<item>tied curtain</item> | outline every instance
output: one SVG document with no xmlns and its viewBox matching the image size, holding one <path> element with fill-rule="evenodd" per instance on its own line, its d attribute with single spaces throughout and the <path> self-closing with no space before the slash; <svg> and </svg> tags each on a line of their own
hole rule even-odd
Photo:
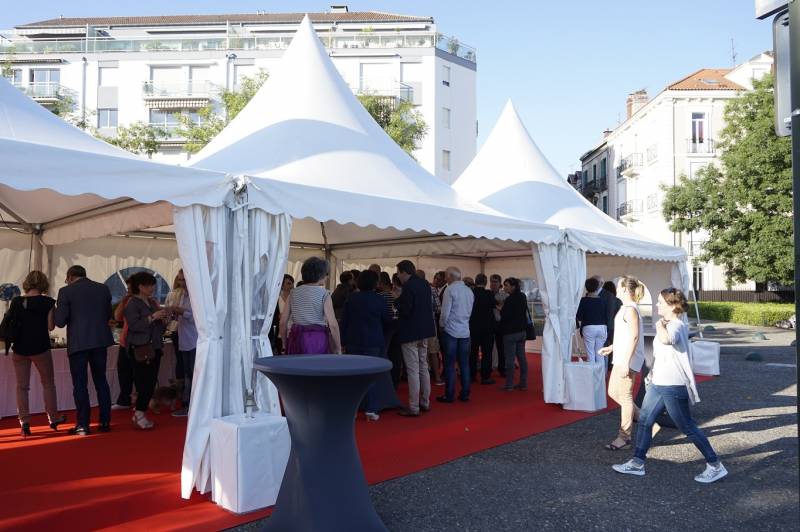
<svg viewBox="0 0 800 532">
<path fill-rule="evenodd" d="M 533 247 L 533 257 L 544 311 L 546 316 L 542 341 L 542 366 L 544 402 L 564 404 L 566 400 L 564 365 L 571 358 L 573 332 L 575 328 L 575 317 L 586 277 L 586 256 L 584 251 L 570 244 L 568 240 L 553 244 L 539 244 Z"/>
<path fill-rule="evenodd" d="M 174 212 L 175 233 L 198 334 L 196 358 L 181 477 L 181 493 L 183 498 L 189 498 L 194 488 L 203 494 L 211 489 L 210 428 L 212 419 L 245 412 L 246 399 L 251 392 L 260 411 L 280 415 L 276 390 L 262 375 L 253 376 L 253 359 L 272 355 L 267 335 L 276 305 L 288 253 L 291 220 L 286 214 L 274 215 L 258 209 L 249 209 L 246 189 L 237 193 L 232 204 L 220 207 L 193 206 L 176 208 Z"/>
</svg>

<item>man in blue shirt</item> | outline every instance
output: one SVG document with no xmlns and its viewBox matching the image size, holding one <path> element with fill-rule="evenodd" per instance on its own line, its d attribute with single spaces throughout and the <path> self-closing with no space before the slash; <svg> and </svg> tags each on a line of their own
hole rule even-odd
<svg viewBox="0 0 800 532">
<path fill-rule="evenodd" d="M 461 271 L 455 267 L 449 267 L 446 271 L 447 287 L 443 295 L 440 325 L 442 330 L 441 341 L 444 355 L 446 390 L 446 394 L 437 398 L 437 402 L 452 403 L 455 395 L 455 364 L 457 360 L 460 371 L 461 388 L 458 400 L 469 401 L 471 375 L 469 365 L 470 339 L 470 331 L 469 322 L 474 300 L 474 294 L 461 280 Z"/>
</svg>

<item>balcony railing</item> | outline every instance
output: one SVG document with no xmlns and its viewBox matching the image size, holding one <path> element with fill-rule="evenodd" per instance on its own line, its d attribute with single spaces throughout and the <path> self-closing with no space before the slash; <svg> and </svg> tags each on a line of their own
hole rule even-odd
<svg viewBox="0 0 800 532">
<path fill-rule="evenodd" d="M 362 78 L 358 87 L 351 87 L 351 90 L 356 94 L 372 95 L 384 97 L 389 97 L 404 101 L 413 102 L 413 87 L 407 84 L 400 82 L 393 78 Z"/>
<path fill-rule="evenodd" d="M 622 159 L 617 169 L 618 175 L 631 176 L 638 174 L 638 170 L 642 167 L 642 153 L 634 153 Z"/>
<path fill-rule="evenodd" d="M 1 32 L 7 37 L 0 40 L 0 54 L 18 55 L 31 54 L 73 53 L 138 52 L 173 52 L 221 50 L 285 50 L 293 39 L 294 33 L 264 35 L 230 35 L 222 37 L 200 37 L 159 39 L 150 37 L 119 39 L 104 37 L 73 39 L 59 39 L 35 40 L 17 37 L 11 29 Z M 432 32 L 399 32 L 392 34 L 379 34 L 367 31 L 345 35 L 340 32 L 319 31 L 318 36 L 327 48 L 334 50 L 359 49 L 438 48 L 468 61 L 477 63 L 476 50 L 455 38 Z"/>
<path fill-rule="evenodd" d="M 647 211 L 654 211 L 658 209 L 660 204 L 659 195 L 657 194 L 652 194 L 647 197 Z"/>
<path fill-rule="evenodd" d="M 33 99 L 38 100 L 59 100 L 65 98 L 67 95 L 68 90 L 59 83 L 51 82 L 33 82 L 35 83 L 21 84 L 15 84 L 16 87 Z"/>
<path fill-rule="evenodd" d="M 698 141 L 697 139 L 687 139 L 687 153 L 692 154 L 706 154 L 711 155 L 715 154 L 715 145 L 713 139 L 702 139 L 702 141 Z"/>
<path fill-rule="evenodd" d="M 638 200 L 629 200 L 621 204 L 617 208 L 617 218 L 624 218 L 642 214 L 642 200 Z"/>
<path fill-rule="evenodd" d="M 200 81 L 186 80 L 173 82 L 147 81 L 143 82 L 142 91 L 144 99 L 196 98 L 210 98 L 217 86 L 208 81 Z"/>
</svg>

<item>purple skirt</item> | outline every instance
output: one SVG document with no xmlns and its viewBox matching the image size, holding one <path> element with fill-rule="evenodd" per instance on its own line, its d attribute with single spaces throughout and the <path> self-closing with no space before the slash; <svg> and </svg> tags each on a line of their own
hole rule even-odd
<svg viewBox="0 0 800 532">
<path fill-rule="evenodd" d="M 330 354 L 329 337 L 329 330 L 326 326 L 314 325 L 303 325 L 293 324 L 288 336 L 286 354 Z"/>
</svg>

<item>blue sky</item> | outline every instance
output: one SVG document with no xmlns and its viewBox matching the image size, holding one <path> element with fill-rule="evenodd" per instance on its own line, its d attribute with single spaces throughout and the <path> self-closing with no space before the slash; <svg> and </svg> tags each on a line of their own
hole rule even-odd
<svg viewBox="0 0 800 532">
<path fill-rule="evenodd" d="M 352 10 L 379 10 L 405 14 L 433 16 L 441 32 L 453 36 L 478 49 L 478 117 L 480 126 L 479 145 L 485 139 L 507 99 L 511 97 L 534 139 L 562 175 L 579 167 L 578 157 L 599 142 L 602 130 L 624 119 L 626 94 L 645 87 L 653 97 L 669 83 L 703 67 L 723 68 L 732 66 L 731 37 L 740 63 L 772 47 L 771 23 L 754 19 L 754 0 L 588 0 L 558 1 L 530 0 L 479 2 L 463 0 L 408 0 L 404 2 L 383 0 L 344 0 Z M 42 0 L 26 3 L 8 1 L 0 12 L 0 28 L 60 16 L 107 16 L 272 11 L 325 11 L 334 2 L 301 0 L 230 0 L 225 2 L 205 0 L 132 0 L 72 2 Z"/>
</svg>

